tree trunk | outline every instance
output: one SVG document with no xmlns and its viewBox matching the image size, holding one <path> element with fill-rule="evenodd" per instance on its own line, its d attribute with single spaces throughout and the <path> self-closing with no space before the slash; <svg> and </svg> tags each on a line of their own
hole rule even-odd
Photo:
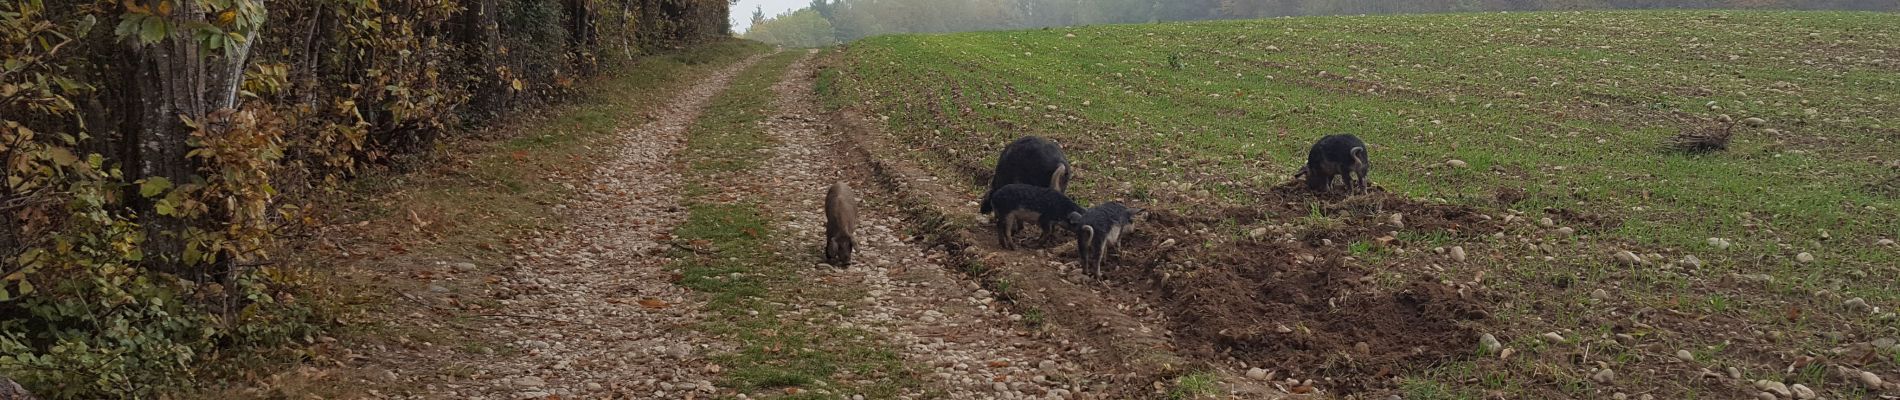
<svg viewBox="0 0 1900 400">
<path fill-rule="evenodd" d="M 210 112 L 238 105 L 235 94 L 240 82 L 251 41 L 247 40 L 233 57 L 205 54 L 189 30 L 176 28 L 165 38 L 153 44 L 142 44 L 128 37 L 123 43 L 127 57 L 126 83 L 130 93 L 120 126 L 121 136 L 135 145 L 126 152 L 125 165 L 136 166 L 136 170 L 126 171 L 129 180 L 164 178 L 176 184 L 190 182 L 197 166 L 188 156 L 190 131 L 183 119 L 201 120 Z M 214 271 L 185 265 L 182 259 L 189 220 L 175 216 L 158 215 L 154 202 L 141 199 L 136 201 L 146 236 L 146 260 L 159 270 L 176 273 L 201 282 L 218 278 Z M 196 1 L 179 1 L 167 23 L 174 27 L 204 20 L 205 14 Z"/>
<path fill-rule="evenodd" d="M 567 0 L 567 19 L 565 23 L 568 33 L 569 51 L 580 74 L 584 76 L 594 74 L 593 67 L 592 53 L 597 43 L 595 27 L 594 8 L 592 0 Z"/>
<path fill-rule="evenodd" d="M 131 106 L 126 115 L 129 136 L 137 146 L 131 153 L 135 158 L 127 164 L 138 166 L 135 171 L 127 171 L 130 179 L 164 178 L 176 183 L 188 182 L 193 169 L 187 155 L 190 149 L 186 142 L 189 133 L 181 118 L 201 119 L 206 113 L 204 64 L 198 46 L 186 32 L 176 32 L 157 43 L 142 44 L 133 39 L 127 39 L 130 70 Z M 155 263 L 163 271 L 186 274 L 179 256 L 183 253 L 186 221 L 177 217 L 159 215 L 151 201 L 141 201 L 140 220 L 145 229 L 147 261 Z M 197 2 L 180 2 L 174 18 L 170 22 L 174 25 L 200 17 Z M 208 276 L 198 271 L 190 275 L 201 281 Z"/>
<path fill-rule="evenodd" d="M 500 112 L 506 108 L 512 93 L 508 88 L 508 83 L 498 79 L 496 69 L 500 64 L 498 57 L 501 40 L 498 22 L 499 9 L 497 0 L 468 0 L 465 9 L 456 18 L 456 40 L 463 44 L 463 66 L 471 75 L 480 79 L 470 91 L 469 105 L 472 109 L 464 115 L 471 116 L 475 121 L 484 122 L 495 119 Z"/>
</svg>

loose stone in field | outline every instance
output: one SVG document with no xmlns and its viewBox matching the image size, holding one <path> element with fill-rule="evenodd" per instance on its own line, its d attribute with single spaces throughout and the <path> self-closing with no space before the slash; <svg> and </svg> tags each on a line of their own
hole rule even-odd
<svg viewBox="0 0 1900 400">
<path fill-rule="evenodd" d="M 1803 252 L 1796 255 L 1796 261 L 1803 263 L 1810 263 L 1815 261 L 1815 256 L 1807 252 Z"/>
<path fill-rule="evenodd" d="M 1461 160 L 1453 159 L 1445 162 L 1446 166 L 1454 168 L 1464 168 L 1468 167 L 1468 163 Z"/>
<path fill-rule="evenodd" d="M 1615 253 L 1614 257 L 1619 263 L 1627 265 L 1636 265 L 1642 263 L 1642 259 L 1632 252 L 1625 250 Z"/>
<path fill-rule="evenodd" d="M 1871 389 L 1879 390 L 1883 387 L 1883 383 L 1881 377 L 1871 372 L 1865 371 L 1860 371 L 1859 378 L 1861 384 Z"/>
<path fill-rule="evenodd" d="M 1680 360 L 1686 362 L 1691 362 L 1695 361 L 1695 357 L 1690 351 L 1686 350 L 1679 350 L 1676 353 L 1676 357 Z"/>
<path fill-rule="evenodd" d="M 1766 122 L 1764 119 L 1756 117 L 1750 117 L 1742 120 L 1742 123 L 1748 126 L 1753 127 L 1758 127 L 1763 126 Z"/>
<path fill-rule="evenodd" d="M 1541 338 L 1545 340 L 1552 343 L 1562 343 L 1566 340 L 1561 334 L 1554 332 L 1548 332 L 1541 335 Z"/>
<path fill-rule="evenodd" d="M 1255 380 L 1266 380 L 1270 379 L 1268 371 L 1264 369 L 1255 367 L 1257 368 L 1250 368 L 1246 373 L 1247 378 Z"/>
<path fill-rule="evenodd" d="M 1843 302 L 1844 306 L 1851 310 L 1861 311 L 1864 310 L 1870 310 L 1871 306 L 1862 298 L 1856 297 Z"/>
<path fill-rule="evenodd" d="M 1702 261 L 1694 255 L 1689 255 L 1684 257 L 1680 264 L 1690 268 L 1700 268 L 1702 265 Z"/>
<path fill-rule="evenodd" d="M 1542 217 L 1538 222 L 1539 225 L 1545 227 L 1555 227 L 1555 222 L 1552 218 L 1548 217 Z"/>
<path fill-rule="evenodd" d="M 1892 239 L 1887 239 L 1883 238 L 1883 239 L 1878 240 L 1876 244 L 1880 246 L 1893 246 L 1897 243 Z"/>
<path fill-rule="evenodd" d="M 1557 229 L 1557 233 L 1563 236 L 1573 236 L 1575 233 L 1575 229 L 1568 227 L 1561 227 Z"/>
<path fill-rule="evenodd" d="M 1480 351 L 1484 353 L 1491 353 L 1499 351 L 1502 347 L 1501 342 L 1493 335 L 1489 333 L 1486 333 L 1481 335 L 1479 342 Z"/>
<path fill-rule="evenodd" d="M 1393 213 L 1389 218 L 1389 222 L 1394 226 L 1399 228 L 1403 228 L 1405 227 L 1403 214 L 1399 213 Z"/>
<path fill-rule="evenodd" d="M 1467 256 L 1465 250 L 1460 246 L 1454 246 L 1449 250 L 1451 258 L 1455 261 L 1461 262 L 1466 260 Z"/>
<path fill-rule="evenodd" d="M 1788 388 L 1793 392 L 1795 399 L 1808 400 L 1817 398 L 1817 393 L 1813 390 L 1801 384 L 1794 384 Z"/>
<path fill-rule="evenodd" d="M 1726 249 L 1731 246 L 1731 242 L 1726 239 L 1720 238 L 1712 237 L 1707 239 L 1707 242 L 1710 246 L 1719 248 L 1720 249 Z"/>
<path fill-rule="evenodd" d="M 1611 383 L 1615 377 L 1615 372 L 1610 369 L 1606 368 L 1598 371 L 1592 375 L 1592 380 L 1606 384 Z"/>
<path fill-rule="evenodd" d="M 1592 291 L 1591 298 L 1598 300 L 1607 300 L 1610 298 L 1610 294 L 1604 289 L 1599 288 Z"/>
<path fill-rule="evenodd" d="M 1779 397 L 1792 397 L 1792 392 L 1784 383 L 1775 381 L 1765 380 L 1758 380 L 1753 385 L 1758 389 L 1772 393 Z"/>
</svg>

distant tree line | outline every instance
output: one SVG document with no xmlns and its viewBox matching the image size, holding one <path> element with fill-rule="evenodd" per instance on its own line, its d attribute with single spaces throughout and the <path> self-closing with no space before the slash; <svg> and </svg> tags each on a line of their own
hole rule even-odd
<svg viewBox="0 0 1900 400">
<path fill-rule="evenodd" d="M 1888 0 L 1448 0 L 1391 1 L 1385 0 L 813 0 L 809 7 L 771 18 L 755 12 L 752 24 L 743 37 L 788 46 L 818 46 L 889 33 L 928 33 L 1012 29 L 1092 24 L 1261 18 L 1316 15 L 1615 9 L 1714 8 L 1870 10 L 1900 10 L 1900 1 Z"/>
</svg>

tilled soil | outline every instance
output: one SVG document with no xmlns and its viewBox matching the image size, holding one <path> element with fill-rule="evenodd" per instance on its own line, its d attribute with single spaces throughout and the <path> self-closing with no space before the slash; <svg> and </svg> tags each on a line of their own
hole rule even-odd
<svg viewBox="0 0 1900 400">
<path fill-rule="evenodd" d="M 1180 349 L 1205 360 L 1235 359 L 1250 367 L 1267 369 L 1277 377 L 1321 378 L 1307 386 L 1304 379 L 1290 388 L 1297 394 L 1318 390 L 1342 395 L 1391 386 L 1399 374 L 1470 356 L 1479 333 L 1474 325 L 1490 316 L 1485 295 L 1473 287 L 1433 278 L 1376 285 L 1377 269 L 1426 268 L 1430 254 L 1389 254 L 1376 268 L 1347 250 L 1348 242 L 1397 244 L 1396 233 L 1406 230 L 1476 236 L 1497 229 L 1473 211 L 1458 207 L 1417 203 L 1376 190 L 1356 197 L 1338 193 L 1316 195 L 1291 182 L 1262 192 L 1255 208 L 1224 211 L 1189 217 L 1164 211 L 1153 212 L 1125 241 L 1128 251 L 1115 260 L 1121 267 L 1104 277 L 1162 305 Z M 1274 225 L 1289 215 L 1305 215 L 1312 200 L 1323 201 L 1322 213 L 1345 223 L 1323 228 Z M 1223 221 L 1249 225 L 1270 225 L 1239 239 L 1213 237 L 1204 232 Z M 1214 243 L 1211 248 L 1189 245 L 1162 245 L 1169 239 L 1181 244 Z M 1389 222 L 1392 214 L 1402 215 L 1400 224 Z"/>
<path fill-rule="evenodd" d="M 828 135 L 829 127 L 818 119 L 812 90 L 813 60 L 810 56 L 792 65 L 781 82 L 773 88 L 777 113 L 764 124 L 774 142 L 769 159 L 751 183 L 734 186 L 763 201 L 780 225 L 782 247 L 813 250 L 787 256 L 809 258 L 813 280 L 849 287 L 864 293 L 840 323 L 856 325 L 881 334 L 907 361 L 931 371 L 923 379 L 931 386 L 905 395 L 909 398 L 1007 399 L 1024 398 L 1094 398 L 1091 374 L 1071 357 L 1083 348 L 1027 330 L 1009 308 L 996 303 L 989 292 L 957 277 L 942 263 L 947 255 L 911 240 L 885 195 L 861 180 L 863 174 L 835 158 L 836 135 Z M 850 183 L 861 197 L 857 252 L 850 267 L 839 268 L 821 264 L 817 249 L 823 242 L 824 220 L 822 200 L 827 187 L 840 180 Z"/>
<path fill-rule="evenodd" d="M 467 353 L 420 355 L 405 371 L 418 376 L 415 385 L 429 390 L 420 398 L 497 399 L 550 398 L 674 398 L 710 397 L 714 370 L 702 357 L 729 347 L 687 327 L 700 318 L 700 306 L 689 291 L 669 282 L 668 234 L 687 216 L 679 195 L 680 167 L 674 157 L 684 146 L 684 134 L 712 97 L 722 91 L 736 74 L 764 57 L 756 56 L 720 70 L 689 88 L 656 120 L 619 134 L 609 145 L 611 157 L 599 160 L 590 176 L 578 180 L 577 197 L 562 208 L 570 215 L 565 229 L 518 240 L 514 265 L 504 272 L 492 294 L 502 307 L 482 316 L 490 320 L 481 334 L 505 342 L 510 347 L 484 357 Z"/>
</svg>

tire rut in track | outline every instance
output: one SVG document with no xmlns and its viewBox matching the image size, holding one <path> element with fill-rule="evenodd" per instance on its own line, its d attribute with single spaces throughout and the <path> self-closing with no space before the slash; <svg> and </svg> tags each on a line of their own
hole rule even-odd
<svg viewBox="0 0 1900 400">
<path fill-rule="evenodd" d="M 852 166 L 837 156 L 840 137 L 819 117 L 813 91 L 813 57 L 809 56 L 792 65 L 774 90 L 776 114 L 763 123 L 774 142 L 769 159 L 746 190 L 757 196 L 791 236 L 780 238 L 785 248 L 812 249 L 792 256 L 809 258 L 814 279 L 863 290 L 863 295 L 845 321 L 879 333 L 904 359 L 930 373 L 923 377 L 932 392 L 908 393 L 914 398 L 1095 398 L 1091 373 L 1072 359 L 1082 348 L 1046 338 L 1016 322 L 1022 318 L 972 282 L 961 279 L 944 265 L 947 254 L 911 240 L 887 195 L 865 181 L 861 166 Z M 852 184 L 861 199 L 857 254 L 851 266 L 842 269 L 821 264 L 817 249 L 823 241 L 823 197 L 827 186 L 841 179 Z"/>
<path fill-rule="evenodd" d="M 766 57 L 756 55 L 711 74 L 676 95 L 670 106 L 656 113 L 658 119 L 621 132 L 612 141 L 590 174 L 567 181 L 577 195 L 563 207 L 569 222 L 558 231 L 544 231 L 515 241 L 515 259 L 489 295 L 500 300 L 500 309 L 486 315 L 485 339 L 504 343 L 512 350 L 488 354 L 440 351 L 410 360 L 414 385 L 434 392 L 412 397 L 486 399 L 559 398 L 647 398 L 708 397 L 714 391 L 703 355 L 730 347 L 686 327 L 700 318 L 700 305 L 688 290 L 671 284 L 666 237 L 687 215 L 680 205 L 680 168 L 675 156 L 684 148 L 684 134 L 716 95 L 723 92 L 735 75 Z M 642 303 L 667 305 L 661 308 L 645 307 Z"/>
</svg>

